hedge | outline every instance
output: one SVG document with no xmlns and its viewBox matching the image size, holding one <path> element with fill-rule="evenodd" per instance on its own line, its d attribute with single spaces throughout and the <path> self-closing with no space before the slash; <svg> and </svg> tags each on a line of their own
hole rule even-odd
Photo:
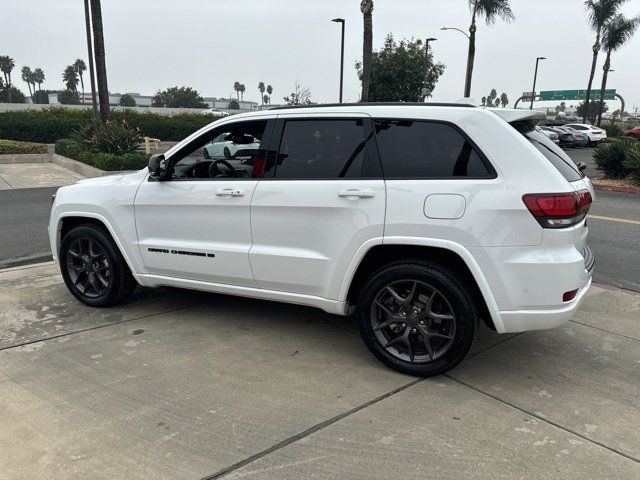
<svg viewBox="0 0 640 480">
<path fill-rule="evenodd" d="M 61 107 L 52 107 L 39 110 L 8 111 L 0 113 L 0 138 L 23 141 L 35 141 L 45 143 L 53 143 L 60 139 L 68 138 L 72 132 L 91 121 L 92 114 L 90 109 L 72 109 Z M 129 125 L 139 128 L 143 136 L 147 136 L 167 141 L 179 141 L 206 125 L 212 122 L 211 116 L 198 113 L 182 113 L 171 116 L 166 116 L 148 112 L 140 112 L 130 109 L 111 111 L 110 116 L 111 121 L 119 121 L 124 118 Z"/>
<path fill-rule="evenodd" d="M 137 170 L 144 168 L 148 165 L 148 156 L 142 152 L 136 152 L 117 155 L 106 153 L 95 153 L 84 149 L 81 144 L 73 140 L 67 139 L 60 139 L 55 144 L 55 152 L 66 157 L 70 158 L 106 171 Z"/>
<path fill-rule="evenodd" d="M 47 145 L 40 143 L 26 142 L 22 142 L 11 140 L 0 140 L 0 154 L 38 154 L 47 153 Z"/>
</svg>

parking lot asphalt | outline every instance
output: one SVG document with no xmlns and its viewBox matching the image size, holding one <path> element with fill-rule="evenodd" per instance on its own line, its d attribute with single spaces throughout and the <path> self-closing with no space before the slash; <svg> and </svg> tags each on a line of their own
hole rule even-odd
<svg viewBox="0 0 640 480">
<path fill-rule="evenodd" d="M 80 305 L 66 290 L 54 265 L 0 270 L 0 477 L 13 479 L 52 478 L 153 478 L 157 479 L 228 478 L 292 479 L 309 478 L 567 478 L 640 479 L 640 295 L 594 286 L 577 315 L 566 326 L 552 330 L 502 336 L 483 328 L 471 356 L 449 374 L 425 380 L 399 374 L 382 366 L 367 352 L 350 320 L 303 307 L 172 289 L 139 289 L 129 303 L 112 309 L 93 309 Z"/>
</svg>

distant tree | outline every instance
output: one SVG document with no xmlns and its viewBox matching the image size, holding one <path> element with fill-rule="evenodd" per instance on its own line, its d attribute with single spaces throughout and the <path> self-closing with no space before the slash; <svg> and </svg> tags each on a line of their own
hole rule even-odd
<svg viewBox="0 0 640 480">
<path fill-rule="evenodd" d="M 555 107 L 556 113 L 563 112 L 567 111 L 566 110 L 566 104 L 564 101 Z"/>
<path fill-rule="evenodd" d="M 492 107 L 496 106 L 493 101 L 497 99 L 497 93 L 496 89 L 492 89 L 490 92 L 489 96 L 487 98 L 487 105 L 488 107 Z"/>
<path fill-rule="evenodd" d="M 442 63 L 434 63 L 433 54 L 429 52 L 429 69 L 427 73 L 427 81 L 425 86 L 425 51 L 422 40 L 417 39 L 403 40 L 396 42 L 392 34 L 388 34 L 380 51 L 373 51 L 370 83 L 368 89 L 368 95 L 369 101 L 376 102 L 390 101 L 395 102 L 417 102 L 422 101 L 423 97 L 422 91 L 424 87 L 431 93 L 434 89 L 438 80 L 444 71 L 445 67 Z M 363 74 L 363 64 L 358 61 L 355 66 L 361 81 Z"/>
<path fill-rule="evenodd" d="M 486 106 L 487 101 L 487 97 L 485 96 L 484 95 L 481 99 L 481 104 L 482 106 Z"/>
<path fill-rule="evenodd" d="M 26 99 L 25 95 L 18 89 L 12 85 L 7 87 L 6 83 L 0 90 L 0 103 L 25 103 Z"/>
<path fill-rule="evenodd" d="M 640 23 L 640 17 L 636 17 L 628 19 L 619 13 L 611 19 L 605 26 L 602 37 L 603 48 L 606 52 L 606 58 L 603 67 L 603 74 L 600 92 L 600 105 L 604 105 L 604 100 L 608 74 L 611 65 L 610 61 L 612 52 L 618 50 L 632 38 Z M 601 110 L 598 114 L 597 125 L 600 126 L 602 114 Z"/>
<path fill-rule="evenodd" d="M 504 91 L 502 94 L 501 92 L 500 98 L 499 100 L 502 107 L 503 108 L 507 108 L 505 107 L 509 104 L 509 100 L 507 95 Z"/>
<path fill-rule="evenodd" d="M 83 72 L 87 70 L 86 64 L 85 63 L 82 59 L 78 58 L 79 59 L 76 59 L 73 65 L 75 69 L 79 76 L 81 86 L 82 94 L 82 103 L 84 103 L 84 94 L 85 88 L 84 90 L 83 76 Z"/>
<path fill-rule="evenodd" d="M 63 73 L 63 80 L 68 91 L 77 92 L 77 86 L 79 82 L 79 78 L 76 70 L 74 66 L 72 65 L 66 67 Z"/>
<path fill-rule="evenodd" d="M 286 105 L 311 105 L 311 93 L 310 88 L 301 86 L 297 80 L 294 85 L 294 89 L 292 93 L 288 96 L 283 98 Z"/>
<path fill-rule="evenodd" d="M 469 41 L 467 65 L 464 96 L 469 98 L 470 94 L 473 67 L 475 58 L 476 24 L 476 18 L 483 16 L 487 25 L 493 25 L 498 17 L 508 22 L 512 21 L 515 18 L 509 4 L 509 0 L 469 0 L 469 5 L 472 12 L 472 21 L 469 29 L 470 37 Z"/>
<path fill-rule="evenodd" d="M 65 105 L 75 105 L 80 103 L 80 99 L 77 91 L 69 90 L 62 90 L 58 92 L 57 97 L 59 103 Z"/>
<path fill-rule="evenodd" d="M 576 112 L 576 116 L 585 118 L 588 123 L 595 124 L 601 105 L 600 101 L 591 101 L 588 106 L 588 110 L 585 109 L 585 102 L 581 102 L 577 105 Z M 608 112 L 608 106 L 605 101 L 602 107 L 602 112 Z"/>
<path fill-rule="evenodd" d="M 136 102 L 134 98 L 130 95 L 125 93 L 120 98 L 119 105 L 125 107 L 134 107 L 136 106 Z"/>
<path fill-rule="evenodd" d="M 33 80 L 38 86 L 38 90 L 40 91 L 41 90 L 41 86 L 45 79 L 45 75 L 42 69 L 40 68 L 36 68 L 33 72 Z"/>
<path fill-rule="evenodd" d="M 265 94 L 262 98 L 263 102 L 263 106 L 265 104 L 270 104 L 270 98 L 269 96 Z"/>
<path fill-rule="evenodd" d="M 33 98 L 33 94 L 31 86 L 32 86 L 33 74 L 29 66 L 23 66 L 21 70 L 21 77 L 24 82 L 27 83 L 29 91 L 29 95 L 32 99 Z"/>
<path fill-rule="evenodd" d="M 237 100 L 233 99 L 231 99 L 229 105 L 229 109 L 234 110 L 238 110 L 239 108 L 239 103 Z"/>
<path fill-rule="evenodd" d="M 258 87 L 258 89 L 260 93 L 261 104 L 264 105 L 264 93 L 266 89 L 264 82 L 259 82 Z"/>
<path fill-rule="evenodd" d="M 360 5 L 363 16 L 363 55 L 360 69 L 361 73 L 359 76 L 362 84 L 361 101 L 366 102 L 371 100 L 370 95 L 370 90 L 373 67 L 373 35 L 372 14 L 374 7 L 373 0 L 362 0 Z"/>
<path fill-rule="evenodd" d="M 33 100 L 35 104 L 49 104 L 49 91 L 37 90 L 34 95 L 34 96 Z"/>
<path fill-rule="evenodd" d="M 163 91 L 157 91 L 152 100 L 152 106 L 158 107 L 179 108 L 207 108 L 208 106 L 198 92 L 190 87 L 179 87 L 175 86 Z"/>
<path fill-rule="evenodd" d="M 269 102 L 267 103 L 271 104 L 271 96 L 273 92 L 273 87 L 271 85 L 267 85 L 266 91 L 269 97 Z"/>
<path fill-rule="evenodd" d="M 246 91 L 246 88 L 244 84 L 240 84 L 239 91 L 241 96 L 241 100 L 243 100 L 243 96 L 245 91 Z"/>
<path fill-rule="evenodd" d="M 240 89 L 241 83 L 237 81 L 235 81 L 233 87 L 236 92 L 238 102 L 240 99 Z"/>
<path fill-rule="evenodd" d="M 13 59 L 6 55 L 2 55 L 4 56 L 0 56 L 0 70 L 4 75 L 4 81 L 5 87 L 8 87 L 6 92 L 7 94 L 8 103 L 12 103 L 12 97 L 13 89 L 9 88 L 12 86 L 11 73 L 16 64 Z M 23 103 L 22 101 L 18 103 Z"/>
</svg>

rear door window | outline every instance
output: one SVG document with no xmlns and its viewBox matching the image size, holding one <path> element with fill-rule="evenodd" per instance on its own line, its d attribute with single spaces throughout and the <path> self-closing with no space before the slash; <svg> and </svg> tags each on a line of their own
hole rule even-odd
<svg viewBox="0 0 640 480">
<path fill-rule="evenodd" d="M 543 134 L 535 130 L 529 132 L 524 134 L 531 144 L 541 152 L 563 176 L 567 181 L 571 182 L 579 180 L 584 177 L 575 164 L 567 154 Z"/>
<path fill-rule="evenodd" d="M 445 123 L 430 121 L 383 119 L 375 119 L 376 139 L 382 163 L 385 178 L 394 179 L 442 179 L 463 177 L 468 178 L 486 178 L 494 176 L 492 171 L 471 142 L 453 126 Z"/>
</svg>

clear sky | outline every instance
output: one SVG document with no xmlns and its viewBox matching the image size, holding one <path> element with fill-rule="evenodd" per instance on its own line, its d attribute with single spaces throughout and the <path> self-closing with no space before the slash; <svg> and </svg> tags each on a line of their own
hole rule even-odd
<svg viewBox="0 0 640 480">
<path fill-rule="evenodd" d="M 362 56 L 362 17 L 356 0 L 102 0 L 109 87 L 110 92 L 138 92 L 146 95 L 173 85 L 193 86 L 204 96 L 229 97 L 235 80 L 246 85 L 245 99 L 259 100 L 257 85 L 260 80 L 274 87 L 273 104 L 290 92 L 295 81 L 311 88 L 313 101 L 336 102 L 338 94 L 340 25 L 329 21 L 336 17 L 346 18 L 345 100 L 358 101 L 360 88 L 353 64 Z M 516 20 L 510 24 L 499 20 L 492 28 L 479 22 L 472 96 L 478 100 L 493 88 L 507 93 L 512 102 L 525 91 L 530 91 L 536 55 L 548 57 L 540 66 L 537 90 L 585 89 L 588 78 L 594 34 L 587 25 L 582 0 L 511 0 Z M 19 69 L 24 65 L 43 68 L 47 78 L 43 86 L 50 89 L 63 88 L 62 71 L 78 57 L 85 58 L 87 54 L 82 0 L 2 0 L 0 23 L 0 54 L 10 55 L 17 62 L 13 82 L 26 93 L 27 87 L 20 79 Z M 439 30 L 444 25 L 468 30 L 470 15 L 467 0 L 375 0 L 373 24 L 375 50 L 381 45 L 386 34 L 391 32 L 398 38 L 431 36 L 439 39 L 432 44 L 436 60 L 447 66 L 433 94 L 433 101 L 452 101 L 462 97 L 468 40 L 460 32 Z M 623 49 L 613 54 L 608 87 L 617 89 L 627 100 L 627 111 L 640 106 L 640 36 L 639 32 Z M 629 0 L 622 11 L 629 16 L 640 14 L 640 0 Z M 594 86 L 600 85 L 604 55 L 600 56 Z"/>
</svg>

